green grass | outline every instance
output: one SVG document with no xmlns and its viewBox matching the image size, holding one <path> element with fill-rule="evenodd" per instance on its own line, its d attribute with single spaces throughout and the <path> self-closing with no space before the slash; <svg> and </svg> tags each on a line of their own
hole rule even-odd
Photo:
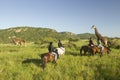
<svg viewBox="0 0 120 80">
<path fill-rule="evenodd" d="M 31 44 L 26 46 L 18 46 L 7 44 L 0 44 L 0 80 L 120 80 L 120 51 L 116 49 L 112 49 L 111 55 L 110 53 L 109 55 L 105 54 L 101 59 L 100 56 L 98 54 L 94 56 L 80 56 L 79 53 L 79 49 L 70 48 L 66 48 L 66 52 L 64 56 L 63 54 L 57 61 L 57 64 L 49 63 L 47 65 L 44 71 L 43 68 L 42 70 L 41 63 L 40 54 L 47 52 L 47 48 L 41 48 L 40 45 Z M 78 48 L 79 47 L 87 42 L 82 41 L 85 43 L 77 42 L 73 43 L 76 44 Z"/>
</svg>

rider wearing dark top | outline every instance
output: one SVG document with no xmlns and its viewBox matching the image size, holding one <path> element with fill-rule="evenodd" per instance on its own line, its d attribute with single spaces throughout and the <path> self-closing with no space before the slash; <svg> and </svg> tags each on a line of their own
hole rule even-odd
<svg viewBox="0 0 120 80">
<path fill-rule="evenodd" d="M 89 43 L 88 45 L 90 46 L 93 46 L 94 44 L 91 37 L 90 36 Z"/>
<path fill-rule="evenodd" d="M 63 46 L 61 42 L 61 40 L 59 40 L 58 45 L 59 49 L 60 47 L 64 47 Z"/>
<path fill-rule="evenodd" d="M 48 47 L 48 51 L 50 52 L 54 52 L 54 48 L 52 44 L 54 43 L 52 42 L 51 41 Z"/>
<path fill-rule="evenodd" d="M 55 53 L 54 48 L 52 44 L 54 43 L 52 42 L 51 41 L 48 47 L 48 51 L 52 54 L 55 55 L 54 62 L 56 63 L 57 58 L 57 54 Z"/>
</svg>

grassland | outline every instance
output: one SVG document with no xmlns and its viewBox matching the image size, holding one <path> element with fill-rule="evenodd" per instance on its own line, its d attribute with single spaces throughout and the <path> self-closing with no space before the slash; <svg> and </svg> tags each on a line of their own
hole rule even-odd
<svg viewBox="0 0 120 80">
<path fill-rule="evenodd" d="M 58 59 L 56 64 L 50 63 L 48 63 L 44 71 L 43 68 L 42 70 L 41 63 L 40 54 L 47 52 L 47 46 L 43 48 L 40 47 L 45 45 L 33 44 L 29 44 L 25 46 L 18 46 L 10 44 L 0 44 L 0 80 L 120 80 L 120 50 L 111 48 L 113 49 L 109 55 L 105 54 L 101 59 L 98 53 L 96 56 L 80 56 L 79 52 L 79 47 L 80 49 L 81 45 L 85 45 L 86 43 L 84 40 L 83 42 L 79 41 L 77 42 L 73 42 L 78 48 L 70 47 L 66 47 L 66 53 Z M 56 46 L 56 42 L 54 45 Z M 67 42 L 64 43 L 67 44 Z"/>
</svg>

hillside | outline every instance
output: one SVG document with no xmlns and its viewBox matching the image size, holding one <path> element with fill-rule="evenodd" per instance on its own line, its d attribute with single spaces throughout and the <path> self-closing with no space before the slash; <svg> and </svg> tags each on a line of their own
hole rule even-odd
<svg viewBox="0 0 120 80">
<path fill-rule="evenodd" d="M 86 39 L 90 37 L 95 38 L 97 37 L 93 34 L 87 33 L 84 33 L 76 35 L 82 39 Z"/>
<path fill-rule="evenodd" d="M 10 28 L 6 29 L 1 29 L 0 32 L 0 43 L 9 43 L 10 41 L 10 39 L 9 38 L 13 36 L 15 36 L 26 40 L 27 41 L 31 41 L 29 42 L 34 41 L 44 40 L 46 39 L 48 40 L 52 38 L 54 40 L 63 39 L 76 38 L 74 39 L 78 38 L 85 39 L 85 38 L 89 38 L 90 36 L 94 36 L 94 34 L 84 33 L 86 34 L 75 34 L 71 32 L 57 32 L 56 30 L 48 28 L 40 28 L 40 27 L 38 28 L 25 26 L 21 26 L 21 27 Z"/>
</svg>

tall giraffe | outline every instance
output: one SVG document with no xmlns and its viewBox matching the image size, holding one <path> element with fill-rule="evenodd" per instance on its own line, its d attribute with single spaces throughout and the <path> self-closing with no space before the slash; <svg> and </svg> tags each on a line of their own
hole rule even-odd
<svg viewBox="0 0 120 80">
<path fill-rule="evenodd" d="M 92 28 L 93 29 L 95 30 L 95 34 L 97 38 L 97 45 L 99 42 L 99 40 L 105 45 L 107 46 L 107 38 L 103 37 L 98 31 L 95 25 L 93 25 Z"/>
</svg>

